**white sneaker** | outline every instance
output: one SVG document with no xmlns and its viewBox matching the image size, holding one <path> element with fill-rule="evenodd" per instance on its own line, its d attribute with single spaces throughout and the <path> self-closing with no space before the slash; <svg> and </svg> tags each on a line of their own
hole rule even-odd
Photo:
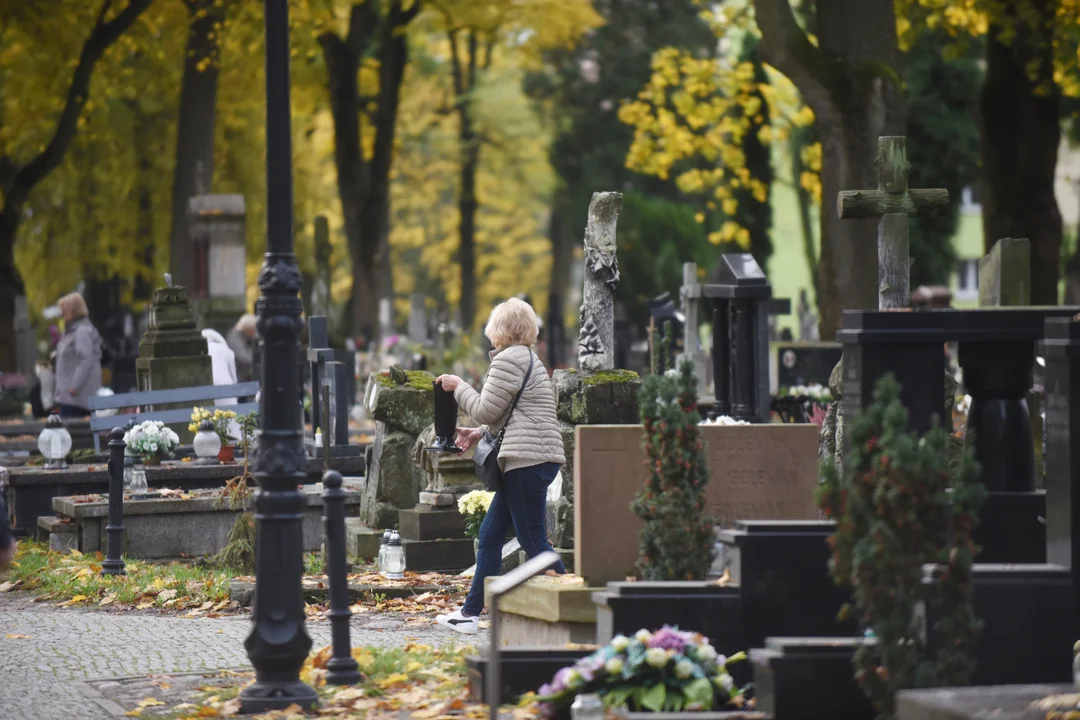
<svg viewBox="0 0 1080 720">
<path fill-rule="evenodd" d="M 439 614 L 436 619 L 438 624 L 463 634 L 474 635 L 478 633 L 478 624 L 479 618 L 464 616 L 460 609 L 448 614 Z"/>
</svg>

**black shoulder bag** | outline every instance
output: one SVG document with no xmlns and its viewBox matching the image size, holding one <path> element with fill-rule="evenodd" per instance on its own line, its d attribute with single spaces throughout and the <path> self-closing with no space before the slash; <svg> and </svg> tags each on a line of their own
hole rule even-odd
<svg viewBox="0 0 1080 720">
<path fill-rule="evenodd" d="M 515 397 L 513 403 L 498 435 L 494 435 L 489 431 L 485 431 L 479 440 L 474 453 L 474 461 L 477 475 L 488 491 L 496 491 L 502 488 L 502 473 L 498 461 L 499 454 L 510 419 L 531 376 L 535 358 L 530 349 L 530 361 L 521 388 Z"/>
</svg>

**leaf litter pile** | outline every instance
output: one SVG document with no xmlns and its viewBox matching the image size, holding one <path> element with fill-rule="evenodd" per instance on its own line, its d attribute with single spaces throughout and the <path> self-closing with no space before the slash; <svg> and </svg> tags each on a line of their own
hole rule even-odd
<svg viewBox="0 0 1080 720">
<path fill-rule="evenodd" d="M 11 571 L 0 579 L 0 592 L 23 591 L 34 593 L 37 601 L 57 603 L 62 606 L 97 607 L 110 610 L 138 610 L 177 613 L 185 617 L 212 617 L 248 611 L 229 597 L 231 580 L 254 582 L 254 577 L 236 576 L 227 570 L 180 562 L 159 564 L 125 558 L 126 574 L 122 576 L 101 576 L 103 553 L 55 552 L 42 543 L 25 541 L 20 543 Z M 360 572 L 348 576 L 354 614 L 381 612 L 402 613 L 406 622 L 429 623 L 435 614 L 450 611 L 459 605 L 468 586 L 469 579 L 435 573 L 406 573 L 405 580 L 388 580 L 364 566 Z M 309 598 L 306 607 L 309 619 L 325 619 L 329 609 L 325 599 L 327 583 L 316 554 L 309 554 L 306 558 L 305 593 Z"/>
<path fill-rule="evenodd" d="M 301 671 L 301 679 L 316 688 L 321 707 L 307 710 L 295 705 L 284 710 L 252 716 L 257 719 L 273 720 L 311 717 L 349 719 L 388 720 L 406 717 L 422 720 L 445 720 L 488 717 L 487 706 L 468 700 L 466 670 L 464 658 L 475 650 L 463 646 L 440 648 L 411 642 L 402 648 L 353 648 L 352 653 L 364 677 L 359 684 L 345 688 L 326 685 L 327 664 L 331 657 L 331 647 L 325 647 L 309 656 Z M 240 715 L 239 693 L 255 680 L 253 673 L 231 673 L 213 683 L 196 688 L 197 696 L 179 704 L 164 703 L 153 697 L 143 698 L 126 714 L 130 716 L 180 719 L 228 717 Z M 540 717 L 535 705 L 527 697 L 520 707 L 505 709 L 515 720 Z"/>
</svg>

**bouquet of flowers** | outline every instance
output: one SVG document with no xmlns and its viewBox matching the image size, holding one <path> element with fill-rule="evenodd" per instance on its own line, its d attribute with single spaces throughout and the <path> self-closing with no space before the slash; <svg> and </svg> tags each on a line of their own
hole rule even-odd
<svg viewBox="0 0 1080 720">
<path fill-rule="evenodd" d="M 746 658 L 743 652 L 729 658 L 719 655 L 703 635 L 666 626 L 655 633 L 642 629 L 631 638 L 618 635 L 606 646 L 579 661 L 573 666 L 558 671 L 551 682 L 540 688 L 537 698 L 546 717 L 553 717 L 559 708 L 570 705 L 577 694 L 598 693 L 608 708 L 627 705 L 631 711 L 673 712 L 690 711 L 707 711 L 728 706 L 741 707 L 743 690 L 735 687 L 726 665 Z"/>
<path fill-rule="evenodd" d="M 210 420 L 213 425 L 215 432 L 221 440 L 223 446 L 232 444 L 234 439 L 229 430 L 231 421 L 235 420 L 237 416 L 234 411 L 216 409 L 212 411 L 198 407 L 193 410 L 191 417 L 191 422 L 188 427 L 189 431 L 195 433 L 199 431 L 200 424 L 206 420 Z"/>
<path fill-rule="evenodd" d="M 830 390 L 826 387 L 820 384 L 815 383 L 808 385 L 797 385 L 781 389 L 780 396 L 786 395 L 797 398 L 806 398 L 818 404 L 827 404 L 833 400 Z"/>
<path fill-rule="evenodd" d="M 177 434 L 160 421 L 146 421 L 125 432 L 124 441 L 127 445 L 126 454 L 146 458 L 165 455 L 171 456 L 180 443 Z"/>
<path fill-rule="evenodd" d="M 481 525 L 495 493 L 481 490 L 476 490 L 463 495 L 458 501 L 459 513 L 464 516 L 465 528 L 466 537 L 478 538 Z"/>
</svg>

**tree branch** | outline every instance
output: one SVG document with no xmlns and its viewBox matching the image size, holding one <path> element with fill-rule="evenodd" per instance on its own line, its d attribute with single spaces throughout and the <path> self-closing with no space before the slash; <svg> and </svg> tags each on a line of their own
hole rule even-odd
<svg viewBox="0 0 1080 720">
<path fill-rule="evenodd" d="M 797 22 L 789 0 L 754 0 L 755 19 L 762 36 L 760 47 L 764 59 L 793 82 L 820 121 L 837 126 L 842 126 L 842 116 L 835 101 L 830 72 L 823 53 L 811 43 L 806 34 Z"/>
<path fill-rule="evenodd" d="M 447 33 L 450 46 L 451 62 L 452 73 L 455 96 L 460 97 L 464 91 L 464 81 L 457 41 L 457 29 L 449 29 Z"/>
<path fill-rule="evenodd" d="M 152 0 L 133 0 L 113 19 L 106 22 L 105 18 L 112 0 L 105 0 L 93 30 L 83 46 L 68 91 L 66 101 L 52 138 L 43 150 L 17 172 L 12 187 L 26 194 L 60 164 L 77 131 L 78 120 L 89 94 L 90 82 L 95 65 L 105 52 L 133 23 L 150 4 Z M 5 198 L 5 206 L 10 199 Z"/>
</svg>

